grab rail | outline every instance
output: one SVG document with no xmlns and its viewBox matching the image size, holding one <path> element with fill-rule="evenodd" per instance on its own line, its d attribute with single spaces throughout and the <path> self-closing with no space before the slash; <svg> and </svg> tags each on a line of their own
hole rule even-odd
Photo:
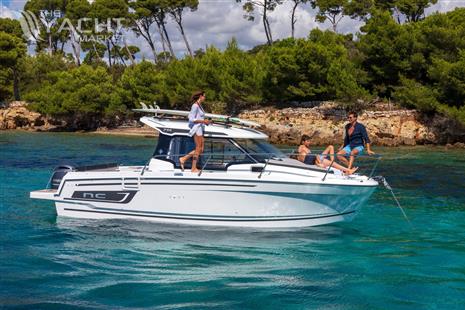
<svg viewBox="0 0 465 310">
<path fill-rule="evenodd" d="M 330 165 L 326 171 L 326 172 L 323 178 L 322 177 L 322 181 L 326 181 L 325 180 L 328 174 L 331 169 L 332 166 L 335 161 L 335 157 L 333 157 L 333 158 Z"/>
<path fill-rule="evenodd" d="M 203 164 L 197 176 L 201 176 L 214 156 L 224 157 L 222 163 L 228 162 L 227 158 L 230 157 L 250 155 L 252 156 L 257 155 L 266 158 L 262 161 L 255 157 L 251 157 L 251 163 L 264 163 L 263 169 L 258 176 L 259 180 L 263 175 L 263 174 L 270 163 L 273 157 L 280 161 L 285 158 L 289 158 L 296 155 L 293 149 L 292 152 L 285 153 L 285 152 L 280 153 L 250 152 L 246 153 L 239 151 L 231 153 L 208 153 L 199 156 L 204 158 L 208 156 L 205 162 Z M 332 154 L 328 153 L 312 153 L 312 155 L 322 155 L 326 157 L 333 157 L 330 164 L 323 167 L 321 165 L 317 166 L 325 169 L 322 181 L 325 181 L 328 175 L 336 163 L 337 157 L 342 155 L 336 153 Z M 369 178 L 372 178 L 382 157 L 381 155 L 376 154 L 372 155 L 352 155 L 357 158 L 368 158 L 376 160 L 368 175 Z M 169 161 L 176 165 L 177 158 L 186 155 L 183 153 L 181 154 L 169 154 L 157 155 L 150 157 L 157 159 L 164 159 Z M 146 169 L 149 164 L 150 160 L 143 167 L 140 176 L 144 174 Z M 230 163 L 234 163 L 233 159 Z M 239 159 L 238 163 L 242 163 Z M 347 157 L 348 155 L 343 155 Z"/>
<path fill-rule="evenodd" d="M 271 159 L 271 154 L 266 161 L 264 166 L 261 171 L 258 177 L 258 179 L 261 179 L 261 177 L 266 168 L 268 164 Z"/>
<path fill-rule="evenodd" d="M 207 164 L 211 158 L 212 156 L 212 155 L 211 153 L 209 157 L 203 166 L 202 167 L 198 174 L 198 176 L 201 176 L 202 173 Z"/>
</svg>

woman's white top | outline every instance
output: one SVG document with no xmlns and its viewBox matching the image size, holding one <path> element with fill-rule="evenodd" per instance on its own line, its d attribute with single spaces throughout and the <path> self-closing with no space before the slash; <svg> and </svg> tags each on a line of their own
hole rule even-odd
<svg viewBox="0 0 465 310">
<path fill-rule="evenodd" d="M 191 110 L 188 117 L 189 119 L 189 126 L 190 130 L 189 135 L 191 137 L 195 135 L 203 136 L 205 129 L 205 124 L 201 123 L 195 123 L 195 121 L 199 121 L 199 120 L 203 121 L 205 118 L 205 113 L 201 106 L 199 104 L 195 103 L 191 106 Z"/>
</svg>

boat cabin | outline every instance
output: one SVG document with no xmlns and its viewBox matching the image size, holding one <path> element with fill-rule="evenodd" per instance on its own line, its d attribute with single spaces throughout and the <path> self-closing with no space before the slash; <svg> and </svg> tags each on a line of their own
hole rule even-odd
<svg viewBox="0 0 465 310">
<path fill-rule="evenodd" d="M 205 142 L 204 151 L 199 160 L 199 167 L 209 170 L 227 170 L 231 165 L 263 163 L 270 159 L 279 160 L 286 157 L 282 152 L 267 142 L 268 136 L 263 133 L 252 128 L 234 126 L 226 124 L 214 123 L 205 127 Z M 173 164 L 175 169 L 179 169 L 179 157 L 183 156 L 195 149 L 194 139 L 188 135 L 189 131 L 187 120 L 171 119 L 163 119 L 155 117 L 142 117 L 141 122 L 155 129 L 159 132 L 159 137 L 157 146 L 153 155 L 154 159 L 163 161 Z M 190 169 L 191 161 L 185 163 L 185 169 Z"/>
</svg>

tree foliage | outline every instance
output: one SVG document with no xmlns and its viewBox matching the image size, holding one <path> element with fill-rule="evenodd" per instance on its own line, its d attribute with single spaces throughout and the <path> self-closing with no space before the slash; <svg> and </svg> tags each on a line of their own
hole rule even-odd
<svg viewBox="0 0 465 310">
<path fill-rule="evenodd" d="M 94 68 L 87 65 L 83 65 L 67 71 L 58 71 L 52 72 L 49 76 L 49 80 L 41 85 L 41 88 L 36 89 L 28 93 L 26 98 L 33 103 L 33 109 L 41 113 L 54 116 L 67 115 L 74 115 L 78 120 L 92 119 L 96 116 L 100 117 L 118 114 L 125 112 L 126 108 L 123 102 L 120 91 L 113 81 L 112 77 L 105 68 L 100 67 Z"/>
<path fill-rule="evenodd" d="M 0 31 L 0 102 L 13 98 L 17 100 L 20 100 L 19 85 L 19 63 L 26 53 L 26 47 L 22 39 L 15 35 L 6 32 Z M 8 22 L 2 22 L 0 25 L 5 25 L 7 24 L 14 27 L 14 23 Z"/>
<path fill-rule="evenodd" d="M 39 42 L 37 54 L 28 56 L 20 25 L 15 21 L 0 18 L 0 100 L 5 101 L 24 95 L 38 111 L 52 115 L 76 116 L 80 120 L 114 116 L 138 106 L 140 102 L 151 103 L 155 102 L 164 107 L 188 109 L 192 92 L 199 89 L 206 90 L 208 110 L 221 113 L 235 113 L 258 105 L 285 104 L 296 101 L 335 100 L 346 103 L 346 107 L 356 108 L 358 100 L 375 96 L 393 98 L 405 106 L 415 108 L 428 113 L 440 112 L 465 122 L 465 8 L 445 13 L 437 13 L 424 18 L 424 10 L 436 0 L 315 0 L 310 2 L 318 11 L 320 22 L 329 18 L 336 31 L 338 20 L 343 16 L 365 19 L 365 24 L 356 38 L 331 31 L 312 30 L 306 38 L 273 40 L 268 14 L 281 4 L 281 0 L 234 1 L 241 2 L 248 18 L 253 18 L 259 13 L 264 26 L 268 44 L 259 45 L 249 51 L 241 50 L 236 40 L 231 40 L 224 52 L 213 46 L 192 52 L 183 27 L 183 16 L 187 10 L 197 10 L 198 0 L 96 0 L 91 3 L 86 0 L 61 1 L 29 0 L 26 7 L 32 11 L 62 9 L 73 22 L 83 17 L 97 18 L 102 22 L 110 18 L 127 17 L 129 22 L 121 25 L 137 33 L 153 52 L 153 62 L 138 58 L 139 49 L 111 36 L 102 41 L 80 41 L 71 39 L 71 30 L 58 31 L 57 25 L 49 25 L 49 32 L 44 32 L 45 41 Z M 170 22 L 178 26 L 190 57 L 175 58 L 166 25 Z M 60 52 L 64 44 L 72 44 L 73 55 L 65 55 L 69 47 Z M 295 0 L 296 5 L 307 1 Z M 114 29 L 116 21 L 110 20 Z M 109 30 L 117 33 L 123 29 Z M 156 51 L 161 43 L 162 51 Z"/>
<path fill-rule="evenodd" d="M 366 92 L 361 86 L 357 78 L 358 69 L 349 58 L 349 52 L 345 45 L 346 37 L 327 31 L 313 30 L 310 34 L 308 39 L 287 39 L 275 44 L 267 50 L 267 74 L 265 88 L 266 98 L 275 101 L 281 100 L 288 101 L 300 101 L 333 99 L 350 100 L 365 96 Z"/>
<path fill-rule="evenodd" d="M 137 105 L 140 101 L 148 103 L 155 101 L 159 104 L 166 107 L 189 108 L 190 104 L 189 98 L 194 90 L 203 89 L 207 92 L 211 108 L 218 112 L 237 112 L 241 109 L 260 102 L 262 98 L 261 92 L 264 73 L 261 58 L 252 56 L 239 49 L 235 40 L 230 43 L 223 53 L 214 47 L 209 47 L 201 57 L 189 57 L 182 60 L 174 60 L 162 68 L 148 62 L 142 62 L 135 66 L 126 70 L 121 80 L 123 88 L 131 105 Z"/>
<path fill-rule="evenodd" d="M 245 18 L 250 21 L 254 21 L 256 12 L 262 16 L 262 21 L 264 28 L 267 42 L 270 46 L 274 42 L 271 28 L 268 16 L 269 13 L 275 10 L 277 6 L 283 3 L 283 0 L 234 0 L 239 3 L 243 3 L 243 8 L 245 12 L 244 17 Z"/>
<path fill-rule="evenodd" d="M 348 5 L 349 1 L 347 0 L 312 0 L 311 2 L 313 9 L 317 8 L 318 9 L 316 17 L 317 21 L 322 23 L 328 21 L 331 23 L 333 31 L 336 32 L 337 31 L 337 27 L 342 18 L 346 15 L 345 11 Z"/>
<path fill-rule="evenodd" d="M 448 13 L 434 14 L 423 20 L 415 23 L 399 24 L 394 21 L 388 12 L 378 12 L 371 17 L 363 28 L 358 47 L 364 56 L 362 64 L 368 75 L 368 86 L 371 91 L 380 95 L 388 97 L 392 95 L 408 106 L 413 106 L 425 111 L 441 111 L 455 117 L 460 114 L 460 107 L 464 107 L 465 99 L 465 64 L 464 60 L 465 48 L 465 9 L 457 9 Z M 408 87 L 418 87 L 412 91 Z"/>
</svg>

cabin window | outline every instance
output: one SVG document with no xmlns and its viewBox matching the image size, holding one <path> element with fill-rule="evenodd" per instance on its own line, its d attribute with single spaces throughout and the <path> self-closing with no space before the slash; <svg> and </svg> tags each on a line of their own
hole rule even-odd
<svg viewBox="0 0 465 310">
<path fill-rule="evenodd" d="M 157 146 L 153 155 L 155 158 L 159 159 L 166 158 L 166 155 L 169 153 L 170 143 L 173 137 L 161 134 L 160 133 L 158 140 Z"/>
<path fill-rule="evenodd" d="M 206 139 L 205 143 L 204 152 L 201 158 L 201 163 L 203 166 L 206 162 L 206 169 L 226 169 L 229 165 L 233 164 L 246 163 L 253 163 L 253 160 L 228 139 Z"/>
<path fill-rule="evenodd" d="M 206 138 L 205 140 L 204 151 L 199 160 L 198 167 L 200 168 L 205 165 L 205 169 L 214 170 L 225 170 L 232 164 L 251 163 L 255 163 L 256 161 L 239 148 L 230 139 L 218 138 Z M 179 158 L 187 154 L 195 149 L 195 143 L 193 138 L 186 136 L 173 136 L 175 137 L 160 134 L 157 146 L 154 155 L 155 158 L 169 161 L 173 163 L 176 168 L 180 168 L 179 163 Z M 185 169 L 190 169 L 192 161 L 188 160 L 185 165 Z"/>
<path fill-rule="evenodd" d="M 287 157 L 283 152 L 273 146 L 265 141 L 260 140 L 256 139 L 236 139 L 235 141 L 248 153 L 256 160 L 259 162 L 263 162 L 270 159 L 279 159 Z"/>
</svg>

